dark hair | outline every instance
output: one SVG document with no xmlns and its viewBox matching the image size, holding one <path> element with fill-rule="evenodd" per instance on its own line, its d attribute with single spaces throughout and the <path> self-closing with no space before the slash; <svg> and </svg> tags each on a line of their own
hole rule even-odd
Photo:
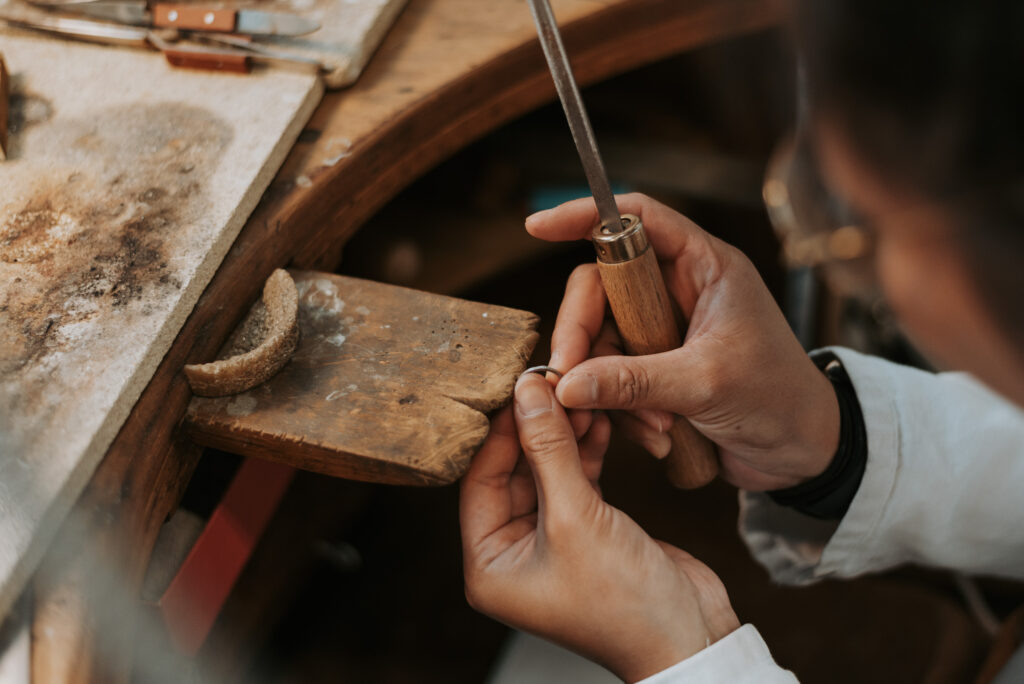
<svg viewBox="0 0 1024 684">
<path fill-rule="evenodd" d="M 1001 323 L 1024 351 L 1024 269 L 1020 265 L 1024 255 L 1024 0 L 799 0 L 796 27 L 812 116 L 824 116 L 837 123 L 862 156 L 882 177 L 908 184 L 928 199 L 946 206 L 958 219 L 960 242 L 983 295 L 990 300 Z"/>
</svg>

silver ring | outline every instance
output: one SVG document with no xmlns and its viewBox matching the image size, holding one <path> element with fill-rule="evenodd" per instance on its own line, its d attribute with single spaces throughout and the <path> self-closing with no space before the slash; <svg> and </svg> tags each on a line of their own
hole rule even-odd
<svg viewBox="0 0 1024 684">
<path fill-rule="evenodd" d="M 520 378 L 525 375 L 530 373 L 545 374 L 551 372 L 560 378 L 564 375 L 562 372 L 550 366 L 541 365 L 525 369 L 520 375 Z"/>
</svg>

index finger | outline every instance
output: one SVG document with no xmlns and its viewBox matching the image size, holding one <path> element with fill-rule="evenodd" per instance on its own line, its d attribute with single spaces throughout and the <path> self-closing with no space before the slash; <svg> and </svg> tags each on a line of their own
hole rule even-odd
<svg viewBox="0 0 1024 684">
<path fill-rule="evenodd" d="M 586 264 L 576 268 L 568 280 L 564 296 L 558 312 L 551 340 L 551 357 L 549 365 L 565 373 L 588 358 L 592 344 L 600 332 L 604 321 L 606 305 L 606 297 L 596 265 Z"/>
<path fill-rule="evenodd" d="M 614 197 L 621 213 L 637 215 L 643 223 L 649 241 L 662 261 L 678 258 L 696 238 L 703 240 L 711 236 L 686 217 L 645 195 L 638 193 L 631 193 Z M 524 227 L 531 235 L 549 241 L 569 241 L 583 239 L 590 239 L 592 230 L 600 221 L 593 198 L 585 197 L 565 203 L 557 207 L 539 212 L 527 217 Z"/>
</svg>

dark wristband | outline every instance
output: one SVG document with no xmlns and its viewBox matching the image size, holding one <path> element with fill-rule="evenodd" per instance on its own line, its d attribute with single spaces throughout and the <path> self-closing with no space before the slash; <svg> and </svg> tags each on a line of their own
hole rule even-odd
<svg viewBox="0 0 1024 684">
<path fill-rule="evenodd" d="M 820 519 L 838 520 L 844 516 L 858 489 L 866 468 L 867 456 L 867 436 L 862 411 L 850 378 L 835 355 L 829 353 L 816 356 L 813 360 L 823 371 L 831 382 L 838 401 L 840 416 L 840 439 L 836 453 L 826 470 L 813 479 L 790 488 L 766 492 L 777 503 Z"/>
</svg>

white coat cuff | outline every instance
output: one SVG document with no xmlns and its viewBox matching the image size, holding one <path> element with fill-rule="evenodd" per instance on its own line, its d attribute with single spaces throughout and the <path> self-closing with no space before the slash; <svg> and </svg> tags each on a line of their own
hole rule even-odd
<svg viewBox="0 0 1024 684">
<path fill-rule="evenodd" d="M 797 680 L 792 673 L 779 667 L 774 661 L 765 643 L 754 626 L 747 624 L 708 647 L 671 667 L 643 680 L 637 684 L 719 684 L 726 682 L 733 684 L 796 684 Z"/>
<path fill-rule="evenodd" d="M 845 516 L 839 522 L 818 520 L 777 504 L 763 493 L 740 492 L 740 534 L 755 557 L 767 569 L 775 581 L 785 584 L 807 584 L 829 576 L 850 577 L 869 570 L 879 570 L 897 563 L 899 559 L 890 556 L 878 557 L 871 552 L 885 509 L 894 489 L 898 462 L 899 422 L 887 367 L 868 357 L 847 349 L 828 349 L 839 358 L 851 379 L 862 411 L 868 439 L 868 455 L 864 476 Z"/>
</svg>

